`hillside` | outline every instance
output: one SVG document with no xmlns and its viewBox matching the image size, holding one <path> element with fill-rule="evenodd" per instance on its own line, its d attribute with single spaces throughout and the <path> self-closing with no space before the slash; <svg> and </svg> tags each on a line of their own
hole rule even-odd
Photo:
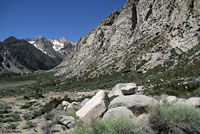
<svg viewBox="0 0 200 134">
<path fill-rule="evenodd" d="M 152 0 L 128 0 L 127 2 L 120 11 L 114 11 L 94 29 L 89 33 L 80 39 L 74 51 L 64 59 L 62 63 L 54 69 L 57 73 L 54 75 L 62 77 L 62 80 L 66 85 L 75 79 L 82 81 L 88 86 L 87 81 L 94 83 L 99 83 L 99 88 L 111 87 L 118 82 L 131 81 L 137 82 L 139 84 L 144 84 L 151 88 L 151 87 L 160 86 L 169 88 L 171 94 L 178 94 L 173 90 L 176 88 L 184 88 L 178 86 L 178 82 L 181 86 L 184 82 L 192 81 L 192 84 L 200 76 L 199 72 L 200 50 L 200 11 L 199 13 L 200 3 L 196 0 L 183 1 L 173 0 L 168 1 Z M 196 90 L 196 83 L 194 87 Z"/>
<path fill-rule="evenodd" d="M 176 65 L 178 61 L 174 55 L 180 55 L 184 53 L 187 53 L 192 49 L 199 46 L 200 27 L 199 21 L 200 17 L 199 10 L 199 2 L 193 0 L 185 1 L 172 0 L 168 1 L 152 0 L 147 1 L 143 0 L 129 0 L 120 11 L 121 12 L 115 11 L 98 25 L 97 27 L 79 41 L 75 52 L 72 54 L 61 63 L 62 68 L 59 68 L 57 75 L 61 75 L 63 74 L 67 77 L 78 76 L 88 73 L 90 77 L 94 77 L 105 74 L 110 74 L 113 72 L 119 72 L 126 68 L 131 71 L 140 71 L 145 74 L 149 70 L 159 66 L 165 66 L 168 60 L 173 62 L 170 64 Z M 196 55 L 200 52 L 197 49 Z M 168 70 L 171 67 L 167 67 Z"/>
<path fill-rule="evenodd" d="M 10 37 L 0 44 L 0 73 L 10 73 L 8 72 L 17 73 L 25 73 L 32 72 L 38 70 L 47 70 L 51 69 L 60 63 L 56 60 L 48 56 L 41 51 L 36 48 L 25 40 L 19 40 L 14 37 Z"/>
</svg>

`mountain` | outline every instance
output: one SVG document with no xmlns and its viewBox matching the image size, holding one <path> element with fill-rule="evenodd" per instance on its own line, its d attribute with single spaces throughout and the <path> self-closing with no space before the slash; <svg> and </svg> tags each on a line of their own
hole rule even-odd
<svg viewBox="0 0 200 134">
<path fill-rule="evenodd" d="M 94 78 L 106 75 L 111 75 L 118 72 L 127 73 L 134 76 L 134 74 L 145 74 L 153 71 L 154 75 L 170 70 L 181 68 L 183 73 L 192 67 L 196 69 L 198 68 L 200 61 L 200 2 L 197 0 L 166 0 L 168 1 L 160 0 L 128 0 L 127 2 L 120 11 L 115 11 L 112 13 L 105 19 L 94 29 L 89 33 L 80 39 L 73 52 L 66 56 L 60 65 L 54 69 L 56 72 L 55 76 L 63 76 L 66 78 L 70 78 L 80 76 L 85 76 L 88 78 Z"/>
<path fill-rule="evenodd" d="M 26 40 L 19 40 L 14 37 L 8 37 L 4 42 L 0 43 L 0 73 L 4 73 L 9 72 L 19 73 L 30 72 L 38 70 L 47 70 L 51 69 L 59 64 L 60 62 L 51 57 L 48 56 L 41 51 L 36 48 Z"/>
<path fill-rule="evenodd" d="M 48 55 L 48 56 L 53 58 L 59 61 L 60 63 L 62 60 L 68 52 L 70 52 L 74 46 L 75 44 L 76 46 L 76 42 L 71 42 L 67 41 L 65 38 L 57 38 L 48 40 L 45 38 L 41 36 L 31 39 L 26 39 L 29 43 L 34 45 L 37 48 L 43 52 L 43 53 Z"/>
</svg>

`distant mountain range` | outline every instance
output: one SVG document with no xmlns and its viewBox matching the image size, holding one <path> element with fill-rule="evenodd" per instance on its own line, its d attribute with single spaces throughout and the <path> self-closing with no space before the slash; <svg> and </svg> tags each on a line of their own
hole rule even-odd
<svg viewBox="0 0 200 134">
<path fill-rule="evenodd" d="M 32 72 L 38 70 L 48 70 L 53 68 L 62 62 L 63 58 L 73 49 L 76 44 L 75 42 L 70 42 L 68 41 L 64 38 L 58 38 L 50 40 L 48 40 L 45 38 L 40 36 L 32 39 L 27 39 L 19 40 L 14 37 L 10 37 L 8 38 L 4 41 L 0 43 L 0 74 L 5 73 L 11 73 L 9 72 L 15 73 L 19 73 Z"/>
</svg>

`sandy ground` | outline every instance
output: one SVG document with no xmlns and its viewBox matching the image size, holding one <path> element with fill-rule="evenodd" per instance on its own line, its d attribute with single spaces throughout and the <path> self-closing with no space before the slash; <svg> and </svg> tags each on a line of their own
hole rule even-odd
<svg viewBox="0 0 200 134">
<path fill-rule="evenodd" d="M 14 82 L 10 82 L 0 83 L 0 87 L 3 88 L 13 87 L 17 87 L 27 85 L 35 84 L 37 82 L 33 80 L 29 80 L 27 81 L 22 81 Z"/>
<path fill-rule="evenodd" d="M 38 125 L 34 128 L 28 129 L 22 129 L 27 121 L 25 119 L 24 121 L 23 115 L 30 112 L 30 110 L 26 109 L 21 109 L 19 108 L 27 102 L 28 101 L 23 99 L 23 96 L 17 96 L 19 97 L 1 98 L 0 101 L 1 102 L 8 104 L 12 107 L 12 111 L 14 112 L 16 111 L 20 112 L 20 114 L 22 121 L 16 122 L 19 123 L 19 124 L 17 128 L 18 129 L 6 131 L 5 132 L 1 130 L 0 129 L 0 134 L 35 134 L 41 134 L 42 132 L 40 127 L 46 123 L 46 121 L 43 116 L 37 118 L 33 120 L 31 120 L 32 122 L 37 124 Z M 53 98 L 57 98 L 60 97 L 62 98 L 67 95 L 70 98 L 76 100 L 82 96 L 92 96 L 98 91 L 96 90 L 97 91 L 85 92 L 79 92 L 75 93 L 71 92 L 50 92 L 44 95 L 45 97 L 41 99 L 39 99 L 39 101 L 48 102 Z"/>
</svg>

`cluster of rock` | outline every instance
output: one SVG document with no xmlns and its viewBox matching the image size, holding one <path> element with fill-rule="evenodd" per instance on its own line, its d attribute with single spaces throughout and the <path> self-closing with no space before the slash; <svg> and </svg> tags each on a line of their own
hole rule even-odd
<svg viewBox="0 0 200 134">
<path fill-rule="evenodd" d="M 65 111 L 70 110 L 77 109 L 77 108 L 79 104 L 78 102 L 74 102 L 70 103 L 67 101 L 63 101 L 62 104 L 58 105 L 57 109 L 60 110 L 64 110 Z"/>
<path fill-rule="evenodd" d="M 141 89 L 141 87 L 138 88 L 135 83 L 122 83 L 116 85 L 108 95 L 107 92 L 103 90 L 101 90 L 92 98 L 80 109 L 76 112 L 76 117 L 77 115 L 81 121 L 85 122 L 89 122 L 93 119 L 101 118 L 106 119 L 110 118 L 123 116 L 134 117 L 137 115 L 140 115 L 147 112 L 151 109 L 151 107 L 155 106 L 158 102 L 156 99 L 144 95 L 140 95 L 137 91 Z"/>
<path fill-rule="evenodd" d="M 86 99 L 80 103 L 71 103 L 71 104 L 65 101 L 63 101 L 62 106 L 67 108 L 63 108 L 63 110 L 67 110 L 72 109 L 68 107 L 75 104 L 74 110 L 75 109 L 79 109 L 76 113 L 76 115 L 79 119 L 85 123 L 87 123 L 91 121 L 92 120 L 100 118 L 105 119 L 124 116 L 127 117 L 136 117 L 138 120 L 143 121 L 146 123 L 148 122 L 149 113 L 155 105 L 160 103 L 161 104 L 165 102 L 163 101 L 166 101 L 170 103 L 182 104 L 191 106 L 196 107 L 200 107 L 200 98 L 196 97 L 193 97 L 188 99 L 178 98 L 174 96 L 166 96 L 162 95 L 160 99 L 156 99 L 152 97 L 146 96 L 141 94 L 141 92 L 136 92 L 142 88 L 134 83 L 122 83 L 116 85 L 109 94 L 106 91 L 102 90 L 98 91 L 95 96 L 94 96 L 90 99 Z M 58 118 L 58 120 L 62 125 L 64 125 L 68 128 L 72 128 L 76 125 L 76 121 L 73 117 L 67 116 L 62 116 Z"/>
<path fill-rule="evenodd" d="M 81 102 L 73 102 L 63 101 L 59 106 L 58 104 L 57 110 L 66 111 L 65 113 L 71 111 L 75 112 L 75 115 L 58 114 L 57 120 L 58 124 L 54 125 L 51 129 L 51 133 L 62 133 L 66 132 L 73 131 L 77 124 L 80 120 L 84 123 L 88 123 L 96 119 L 101 119 L 105 120 L 110 118 L 127 117 L 131 118 L 135 118 L 139 121 L 145 124 L 149 123 L 150 116 L 152 111 L 157 104 L 161 104 L 167 102 L 174 104 L 181 104 L 195 107 L 200 108 L 200 98 L 196 97 L 188 98 L 190 99 L 179 98 L 172 96 L 163 95 L 159 97 L 152 97 L 143 95 L 144 87 L 138 86 L 134 83 L 120 83 L 115 86 L 109 93 L 103 90 L 98 91 L 91 99 L 86 98 Z"/>
</svg>

